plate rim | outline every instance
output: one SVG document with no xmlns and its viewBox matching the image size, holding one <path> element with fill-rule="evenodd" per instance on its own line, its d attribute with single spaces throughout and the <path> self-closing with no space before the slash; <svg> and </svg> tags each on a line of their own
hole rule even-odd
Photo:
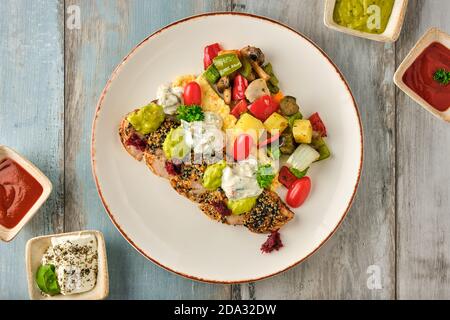
<svg viewBox="0 0 450 320">
<path fill-rule="evenodd" d="M 305 261 L 317 252 L 336 232 L 344 220 L 353 204 L 360 181 L 363 168 L 364 152 L 364 141 L 363 128 L 360 114 L 356 100 L 344 75 L 328 55 L 313 41 L 302 33 L 283 23 L 265 16 L 248 13 L 238 12 L 218 11 L 216 12 L 210 12 L 193 15 L 177 20 L 165 26 L 150 34 L 135 46 L 131 50 L 121 61 L 113 71 L 110 76 L 101 94 L 96 107 L 92 125 L 91 136 L 91 169 L 98 194 L 105 210 L 113 224 L 129 244 L 137 251 L 146 258 L 158 266 L 172 273 L 188 279 L 206 283 L 219 284 L 239 284 L 259 281 L 273 277 L 291 269 Z M 358 119 L 359 130 L 360 134 L 360 160 L 357 178 L 352 195 L 345 210 L 342 215 L 339 221 L 330 233 L 317 247 L 304 257 L 298 261 L 280 270 L 265 276 L 249 279 L 225 281 L 221 280 L 208 279 L 190 275 L 172 269 L 162 264 L 143 250 L 129 237 L 116 220 L 103 195 L 98 179 L 96 171 L 95 128 L 96 130 L 97 119 L 105 97 L 112 83 L 120 71 L 122 67 L 127 61 L 139 48 L 153 37 L 177 25 L 191 20 L 203 18 L 211 16 L 240 16 L 260 20 L 271 23 L 284 28 L 307 41 L 321 53 L 329 62 L 341 79 L 352 99 L 354 109 Z"/>
</svg>

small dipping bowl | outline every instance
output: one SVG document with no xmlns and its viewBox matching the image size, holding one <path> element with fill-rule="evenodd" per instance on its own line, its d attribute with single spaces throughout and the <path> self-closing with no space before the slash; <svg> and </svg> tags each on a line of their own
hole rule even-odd
<svg viewBox="0 0 450 320">
<path fill-rule="evenodd" d="M 425 33 L 425 34 L 415 45 L 400 65 L 394 75 L 394 83 L 403 91 L 425 109 L 437 117 L 445 121 L 450 122 L 450 107 L 439 110 L 431 104 L 422 96 L 405 83 L 404 76 L 411 66 L 421 57 L 422 53 L 434 43 L 442 45 L 448 49 L 450 48 L 450 35 L 436 28 L 432 28 Z M 434 81 L 432 73 L 427 81 Z M 444 87 L 450 91 L 450 83 Z"/>
<path fill-rule="evenodd" d="M 93 230 L 88 230 L 86 231 L 82 231 L 57 234 L 36 237 L 29 240 L 26 245 L 26 269 L 28 285 L 29 296 L 31 300 L 101 300 L 106 298 L 109 293 L 109 276 L 107 262 L 106 246 L 103 234 L 101 232 Z M 47 249 L 52 245 L 51 240 L 53 237 L 74 236 L 78 235 L 91 235 L 95 236 L 97 242 L 98 264 L 98 268 L 96 284 L 92 290 L 86 292 L 69 295 L 64 295 L 60 294 L 52 296 L 49 296 L 42 294 L 36 283 L 36 274 L 41 264 L 42 259 Z"/>
<path fill-rule="evenodd" d="M 336 4 L 336 0 L 326 0 L 324 12 L 324 24 L 328 27 L 334 30 L 355 36 L 372 40 L 383 42 L 395 42 L 399 37 L 403 24 L 405 16 L 407 10 L 408 0 L 395 0 L 386 28 L 383 33 L 379 34 L 364 32 L 340 25 L 334 19 L 333 15 Z"/>
<path fill-rule="evenodd" d="M 11 227 L 7 227 L 1 224 L 0 225 L 0 240 L 7 242 L 12 240 L 31 219 L 47 199 L 51 193 L 52 185 L 50 181 L 38 168 L 25 158 L 13 150 L 5 146 L 0 145 L 0 162 L 6 159 L 11 159 L 21 167 L 42 186 L 42 192 L 35 202 L 15 226 Z"/>
</svg>

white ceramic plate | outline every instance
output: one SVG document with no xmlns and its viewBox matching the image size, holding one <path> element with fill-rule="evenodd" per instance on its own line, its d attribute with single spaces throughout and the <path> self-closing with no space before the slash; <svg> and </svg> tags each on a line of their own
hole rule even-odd
<svg viewBox="0 0 450 320">
<path fill-rule="evenodd" d="M 142 254 L 164 268 L 191 279 L 211 282 L 232 283 L 254 281 L 274 275 L 299 263 L 316 251 L 334 232 L 348 211 L 356 191 L 362 166 L 362 131 L 358 111 L 348 85 L 334 64 L 315 44 L 294 30 L 265 18 L 243 14 L 217 13 L 192 17 L 175 23 L 149 36 L 128 55 L 113 73 L 100 99 L 94 121 L 92 140 L 92 160 L 94 176 L 101 199 L 113 222 L 127 240 Z M 328 142 L 333 154 L 332 159 L 315 164 L 309 172 L 313 185 L 309 200 L 296 213 L 296 217 L 281 230 L 284 246 L 280 251 L 262 255 L 259 248 L 268 236 L 250 233 L 246 228 L 224 225 L 208 219 L 195 205 L 175 192 L 166 180 L 156 177 L 143 164 L 136 161 L 123 149 L 118 137 L 118 125 L 124 115 L 154 99 L 158 85 L 172 81 L 177 75 L 199 73 L 203 68 L 203 46 L 219 41 L 226 49 L 239 48 L 249 44 L 260 47 L 274 67 L 284 93 L 297 97 L 305 116 L 318 111 L 326 124 L 329 135 Z"/>
</svg>

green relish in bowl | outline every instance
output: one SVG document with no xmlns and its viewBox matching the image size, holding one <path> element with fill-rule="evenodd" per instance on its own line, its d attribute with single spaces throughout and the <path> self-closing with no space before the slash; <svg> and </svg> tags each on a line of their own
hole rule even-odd
<svg viewBox="0 0 450 320">
<path fill-rule="evenodd" d="M 336 1 L 333 13 L 333 18 L 336 23 L 344 27 L 364 32 L 375 34 L 381 34 L 385 31 L 392 12 L 395 0 L 336 0 Z"/>
</svg>

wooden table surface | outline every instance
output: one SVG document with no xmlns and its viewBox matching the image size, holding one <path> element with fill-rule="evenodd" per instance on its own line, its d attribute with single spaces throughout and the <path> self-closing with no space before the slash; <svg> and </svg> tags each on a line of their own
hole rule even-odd
<svg viewBox="0 0 450 320">
<path fill-rule="evenodd" d="M 105 234 L 108 250 L 110 281 L 110 298 L 157 299 L 311 299 L 315 298 L 362 299 L 450 298 L 450 171 L 447 166 L 450 156 L 450 125 L 436 119 L 396 88 L 392 80 L 396 68 L 419 38 L 429 27 L 436 26 L 450 33 L 450 0 L 410 0 L 407 15 L 400 38 L 395 44 L 385 44 L 357 38 L 327 29 L 323 23 L 324 0 L 129 0 L 1 0 L 0 5 L 0 144 L 12 147 L 27 157 L 45 172 L 53 182 L 54 190 L 46 204 L 12 243 L 0 243 L 0 299 L 28 299 L 24 256 L 25 242 L 33 236 L 84 229 L 99 229 Z M 354 205 L 340 228 L 319 252 L 300 265 L 278 276 L 261 282 L 239 285 L 216 285 L 193 282 L 170 273 L 149 262 L 129 245 L 111 223 L 101 204 L 91 175 L 90 152 L 91 123 L 98 98 L 113 69 L 140 40 L 161 27 L 184 17 L 209 11 L 241 11 L 267 16 L 280 21 L 305 34 L 326 51 L 347 77 L 360 109 L 365 135 L 365 158 L 362 179 Z M 80 29 L 65 27 L 65 21 L 79 8 L 81 16 Z"/>
</svg>

